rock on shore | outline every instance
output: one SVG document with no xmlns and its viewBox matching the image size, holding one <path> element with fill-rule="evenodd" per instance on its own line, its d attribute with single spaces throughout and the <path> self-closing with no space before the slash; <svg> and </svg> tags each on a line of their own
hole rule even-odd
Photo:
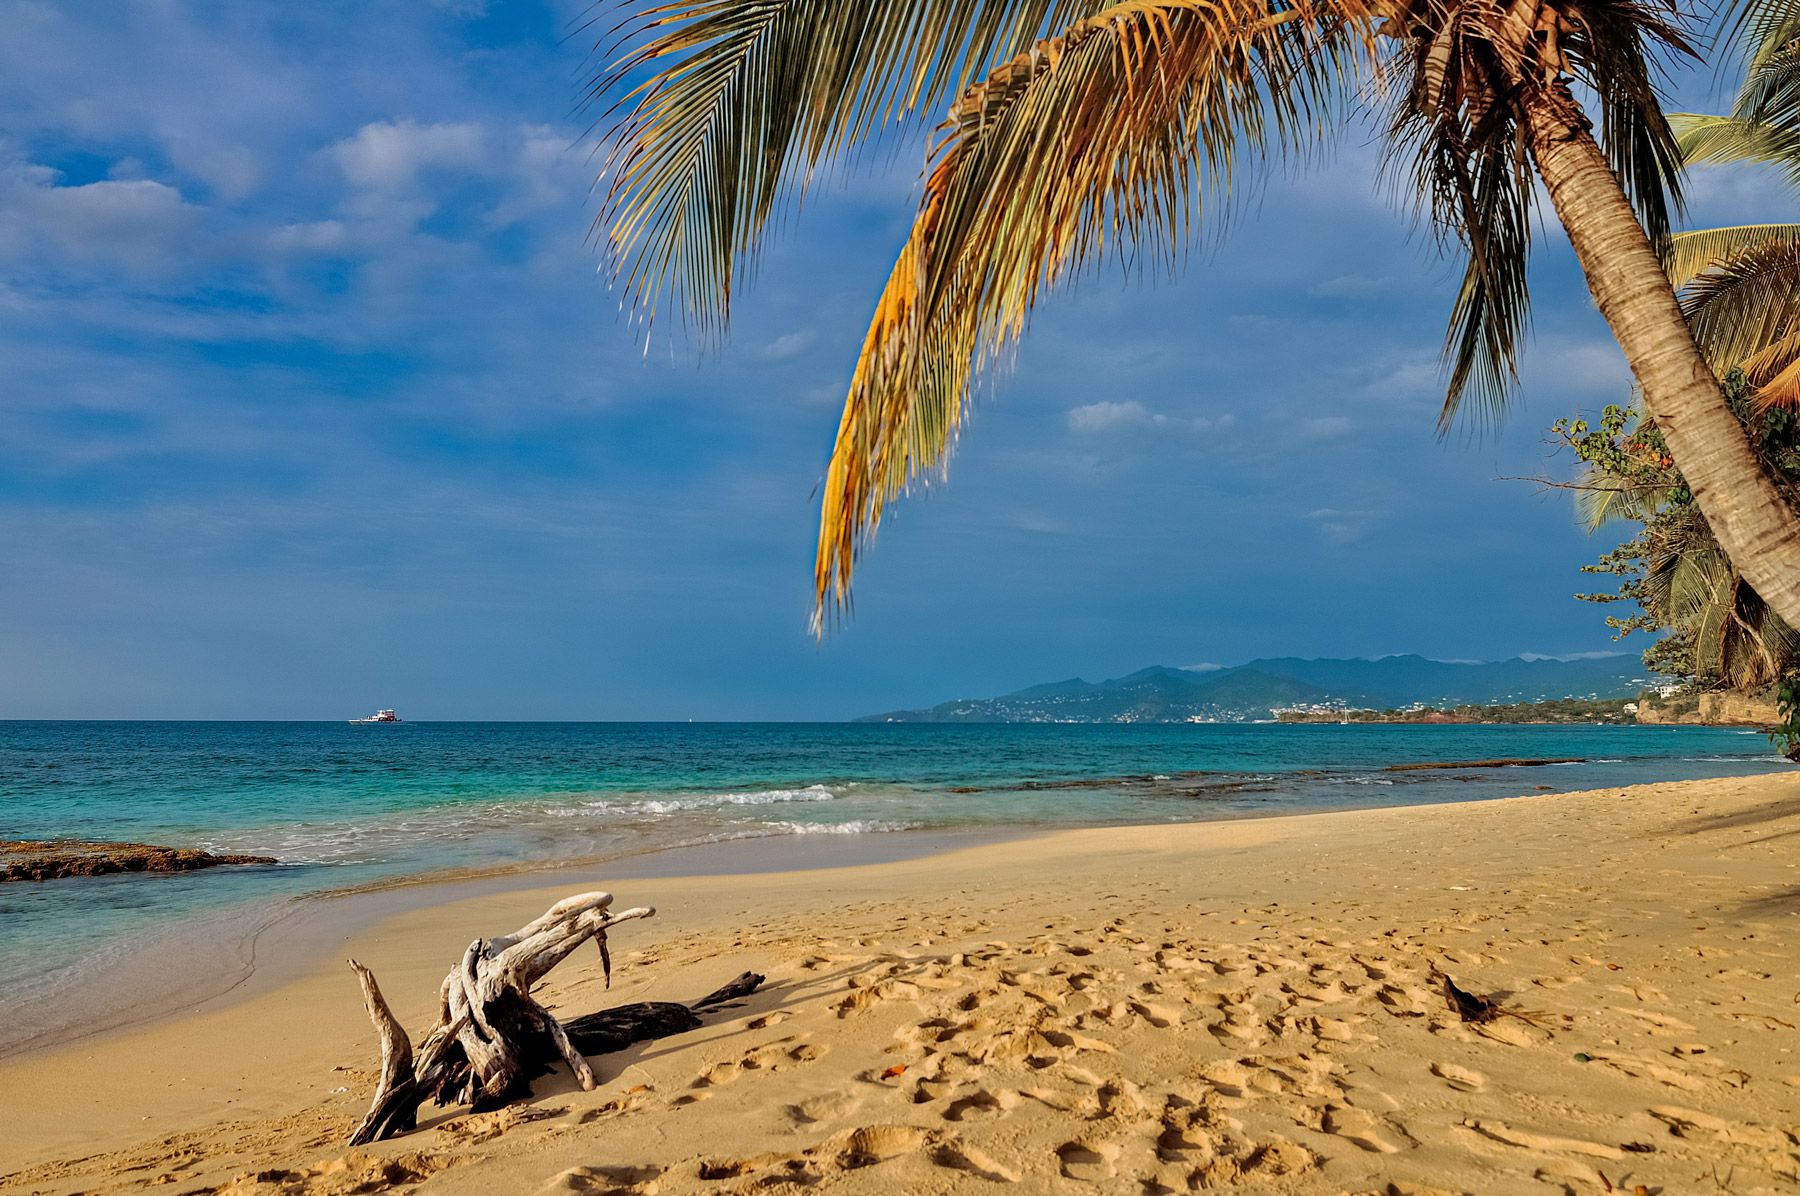
<svg viewBox="0 0 1800 1196">
<path fill-rule="evenodd" d="M 217 855 L 202 850 L 125 842 L 93 842 L 69 839 L 45 840 L 0 840 L 0 882 L 35 881 L 82 876 L 95 876 L 126 872 L 183 872 L 230 864 L 276 864 L 274 857 L 241 854 Z"/>
</svg>

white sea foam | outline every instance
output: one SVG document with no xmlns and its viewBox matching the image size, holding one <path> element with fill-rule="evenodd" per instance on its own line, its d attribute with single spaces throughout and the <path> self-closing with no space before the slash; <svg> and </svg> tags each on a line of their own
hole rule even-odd
<svg viewBox="0 0 1800 1196">
<path fill-rule="evenodd" d="M 812 834 L 857 834 L 886 832 L 913 829 L 919 824 L 890 820 L 868 819 L 857 819 L 839 823 L 804 823 L 789 821 L 779 821 L 762 824 L 783 833 L 799 835 Z"/>
<path fill-rule="evenodd" d="M 253 851 L 274 856 L 286 865 L 350 866 L 382 863 L 414 854 L 421 844 L 442 844 L 449 848 L 498 835 L 497 842 L 516 836 L 527 857 L 539 855 L 529 845 L 534 833 L 568 839 L 570 855 L 604 846 L 622 835 L 636 834 L 663 823 L 674 829 L 688 819 L 696 819 L 695 830 L 716 822 L 746 823 L 749 833 L 813 833 L 788 829 L 800 825 L 765 820 L 757 808 L 784 804 L 827 802 L 840 796 L 832 787 L 818 784 L 801 787 L 657 796 L 626 792 L 601 798 L 591 792 L 534 800 L 488 801 L 392 814 L 358 822 L 341 821 L 291 824 L 240 830 L 202 845 L 214 851 Z M 566 820 L 593 824 L 593 830 L 551 830 Z M 865 829 L 891 829 L 870 822 Z"/>
<path fill-rule="evenodd" d="M 661 814 L 735 806 L 756 806 L 796 802 L 830 801 L 838 796 L 833 790 L 823 785 L 813 785 L 802 788 L 786 788 L 756 791 L 703 794 L 630 802 L 627 808 Z M 587 806 L 619 809 L 627 803 L 616 800 L 582 803 Z"/>
</svg>

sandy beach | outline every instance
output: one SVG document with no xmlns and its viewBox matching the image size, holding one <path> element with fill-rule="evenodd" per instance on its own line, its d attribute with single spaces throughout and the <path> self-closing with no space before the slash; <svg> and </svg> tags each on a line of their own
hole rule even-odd
<svg viewBox="0 0 1800 1196">
<path fill-rule="evenodd" d="M 658 918 L 619 928 L 611 993 L 585 953 L 555 973 L 545 999 L 567 1015 L 638 999 L 691 1000 L 747 968 L 768 974 L 765 989 L 693 1033 L 594 1059 L 599 1088 L 582 1093 L 565 1072 L 540 1080 L 533 1101 L 480 1116 L 430 1109 L 418 1132 L 364 1150 L 341 1147 L 372 1091 L 376 1045 L 343 955 L 367 962 L 409 1027 L 429 1021 L 439 978 L 473 936 L 503 932 L 605 875 L 544 874 L 541 886 L 429 904 L 358 929 L 305 974 L 248 998 L 0 1063 L 0 1192 L 626 1192 L 633 1193 L 1053 1191 L 1170 1192 L 1233 1187 L 1312 1193 L 1787 1192 L 1800 1182 L 1800 776 L 1778 775 L 1430 807 L 1065 832 L 856 867 L 615 881 L 621 903 L 657 905 Z M 1524 1014 L 1479 1027 L 1457 1019 L 1431 981 L 1433 967 Z"/>
</svg>

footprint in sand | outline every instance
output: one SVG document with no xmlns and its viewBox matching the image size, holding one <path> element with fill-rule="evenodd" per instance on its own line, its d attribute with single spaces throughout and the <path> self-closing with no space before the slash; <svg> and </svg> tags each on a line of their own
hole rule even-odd
<svg viewBox="0 0 1800 1196">
<path fill-rule="evenodd" d="M 1004 1090 L 992 1092 L 981 1088 L 951 1100 L 942 1113 L 942 1117 L 948 1121 L 961 1122 L 999 1115 L 1009 1111 L 1020 1102 L 1017 1094 Z"/>
<path fill-rule="evenodd" d="M 1480 1073 L 1451 1063 L 1431 1063 L 1430 1068 L 1432 1073 L 1441 1079 L 1451 1088 L 1464 1092 L 1478 1092 L 1486 1086 L 1486 1078 Z"/>
<path fill-rule="evenodd" d="M 1736 1145 L 1771 1151 L 1792 1150 L 1793 1142 L 1789 1135 L 1781 1131 L 1748 1123 L 1730 1121 L 1701 1111 L 1675 1106 L 1650 1107 L 1649 1114 L 1668 1125 L 1672 1134 L 1684 1138 L 1704 1140 L 1709 1137 Z"/>
<path fill-rule="evenodd" d="M 827 1048 L 792 1038 L 786 1038 L 753 1050 L 738 1060 L 722 1062 L 711 1067 L 692 1082 L 690 1088 L 703 1089 L 731 1082 L 746 1072 L 761 1070 L 778 1071 L 822 1057 Z"/>
<path fill-rule="evenodd" d="M 1115 1162 L 1121 1152 L 1116 1144 L 1075 1140 L 1063 1144 L 1055 1149 L 1061 1173 L 1065 1178 L 1091 1183 L 1101 1183 L 1111 1179 L 1116 1173 Z"/>
<path fill-rule="evenodd" d="M 1181 1019 L 1178 1011 L 1169 1007 L 1147 1001 L 1133 1001 L 1128 1003 L 1129 1011 L 1142 1019 L 1154 1028 L 1164 1029 L 1177 1024 Z"/>
<path fill-rule="evenodd" d="M 648 1104 L 649 1096 L 654 1090 L 650 1085 L 640 1084 L 629 1090 L 624 1095 L 609 1100 L 597 1107 L 581 1114 L 577 1120 L 578 1124 L 585 1125 L 605 1118 L 634 1112 Z"/>
<path fill-rule="evenodd" d="M 1470 1119 L 1463 1122 L 1464 1126 L 1485 1138 L 1514 1147 L 1550 1154 L 1573 1154 L 1587 1157 L 1618 1160 L 1626 1157 L 1622 1150 L 1605 1144 L 1541 1133 L 1509 1126 L 1497 1121 Z"/>
<path fill-rule="evenodd" d="M 938 1146 L 932 1156 L 932 1160 L 937 1166 L 968 1173 L 991 1182 L 1018 1182 L 1020 1175 L 1017 1171 L 1004 1165 L 973 1146 L 951 1142 Z"/>
<path fill-rule="evenodd" d="M 556 1193 L 576 1193 L 585 1196 L 654 1196 L 658 1189 L 657 1181 L 662 1174 L 660 1167 L 620 1165 L 616 1166 L 580 1166 L 564 1171 L 552 1179 L 542 1190 L 546 1196 Z"/>
<path fill-rule="evenodd" d="M 1314 1017 L 1308 1020 L 1312 1031 L 1316 1038 L 1323 1042 L 1334 1042 L 1345 1043 L 1361 1039 L 1368 1040 L 1371 1036 L 1357 1033 L 1354 1028 L 1355 1023 L 1362 1021 L 1360 1017 L 1341 1019 L 1325 1017 Z"/>
<path fill-rule="evenodd" d="M 1322 1124 L 1325 1131 L 1343 1138 L 1364 1150 L 1374 1153 L 1395 1153 L 1403 1148 L 1394 1140 L 1401 1136 L 1396 1129 L 1384 1121 L 1363 1110 L 1345 1106 L 1332 1105 L 1327 1107 Z"/>
<path fill-rule="evenodd" d="M 921 1155 L 934 1165 L 992 1182 L 1014 1182 L 1020 1177 L 1016 1171 L 979 1150 L 935 1131 L 914 1126 L 890 1124 L 864 1126 L 838 1134 L 796 1154 L 777 1153 L 741 1158 L 709 1158 L 696 1161 L 693 1177 L 706 1181 L 742 1179 L 747 1183 L 728 1190 L 743 1191 L 771 1187 L 785 1189 L 812 1187 L 835 1174 L 877 1166 L 890 1160 Z M 639 1189 L 623 1189 L 620 1196 L 638 1196 Z M 647 1189 L 641 1196 L 652 1196 Z"/>
<path fill-rule="evenodd" d="M 849 1093 L 833 1092 L 818 1095 L 785 1107 L 784 1113 L 796 1126 L 809 1125 L 842 1118 L 852 1112 L 862 1104 L 861 1099 Z"/>
<path fill-rule="evenodd" d="M 868 1010 L 885 1001 L 896 999 L 908 999 L 920 996 L 923 990 L 910 982 L 887 979 L 868 986 L 854 988 L 851 992 L 832 1006 L 840 1019 Z"/>
</svg>

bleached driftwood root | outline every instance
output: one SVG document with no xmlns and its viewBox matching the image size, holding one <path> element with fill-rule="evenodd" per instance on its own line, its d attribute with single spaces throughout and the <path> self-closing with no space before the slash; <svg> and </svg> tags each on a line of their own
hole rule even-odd
<svg viewBox="0 0 1800 1196">
<path fill-rule="evenodd" d="M 441 985 L 438 1021 L 415 1048 L 383 997 L 371 971 L 355 960 L 349 961 L 361 984 L 365 1005 L 381 1039 L 382 1071 L 372 1106 L 349 1140 L 354 1146 L 386 1138 L 414 1129 L 419 1105 L 429 1098 L 439 1104 L 462 1103 L 477 1111 L 498 1107 L 529 1094 L 530 1081 L 562 1060 L 585 1091 L 596 1085 L 586 1057 L 699 1026 L 696 1011 L 751 993 L 764 979 L 750 972 L 691 1006 L 668 1003 L 637 1004 L 586 1015 L 565 1025 L 531 996 L 531 989 L 548 972 L 586 942 L 596 940 L 609 985 L 611 968 L 606 932 L 621 922 L 654 916 L 654 909 L 639 907 L 613 913 L 611 893 L 599 891 L 569 896 L 513 934 L 472 942 Z"/>
</svg>

